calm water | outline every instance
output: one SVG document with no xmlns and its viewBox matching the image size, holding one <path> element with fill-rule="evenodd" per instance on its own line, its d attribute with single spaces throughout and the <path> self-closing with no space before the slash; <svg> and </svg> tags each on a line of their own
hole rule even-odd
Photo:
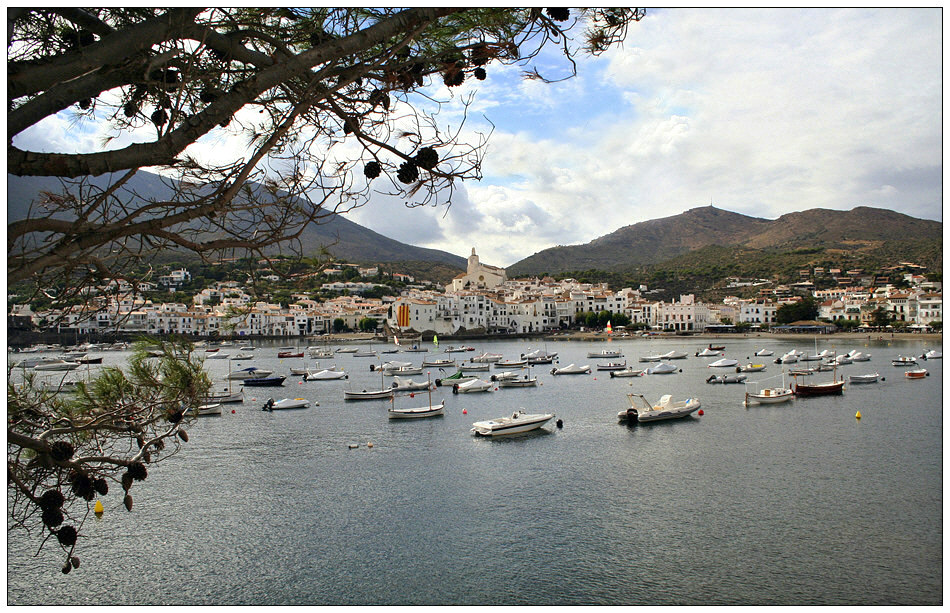
<svg viewBox="0 0 950 613">
<path fill-rule="evenodd" d="M 427 420 L 388 421 L 388 401 L 342 402 L 343 387 L 376 388 L 381 380 L 368 366 L 379 361 L 339 354 L 334 362 L 351 373 L 350 381 L 304 382 L 289 377 L 283 388 L 248 388 L 245 405 L 227 405 L 227 414 L 194 423 L 184 452 L 151 471 L 148 480 L 134 487 L 135 510 L 127 514 L 113 486 L 103 519 L 87 522 L 80 569 L 64 577 L 58 555 L 33 556 L 37 544 L 8 532 L 8 604 L 99 604 L 549 605 L 736 604 L 817 605 L 942 604 L 942 360 L 922 363 L 932 374 L 924 380 L 906 380 L 889 359 L 899 354 L 921 355 L 933 342 L 835 342 L 834 349 L 870 351 L 873 361 L 842 367 L 844 375 L 879 371 L 887 379 L 875 385 L 848 385 L 842 397 L 802 399 L 779 405 L 742 407 L 743 385 L 706 385 L 709 359 L 692 357 L 704 343 L 695 339 L 633 340 L 612 340 L 632 364 L 639 356 L 681 348 L 691 356 L 675 362 L 683 373 L 613 380 L 604 372 L 554 378 L 546 366 L 534 368 L 542 387 L 455 396 L 445 387 L 432 396 L 446 400 L 446 416 Z M 655 400 L 664 393 L 701 398 L 705 415 L 642 426 L 618 425 L 616 415 L 632 390 Z M 482 439 L 469 434 L 472 421 L 502 416 L 518 408 L 555 412 L 565 426 L 512 438 Z M 812 338 L 796 343 L 765 338 L 721 341 L 741 364 L 756 348 L 814 350 Z M 598 362 L 585 356 L 606 343 L 548 342 L 562 365 Z M 308 359 L 276 359 L 275 344 L 257 349 L 254 364 L 285 374 Z M 301 411 L 263 412 L 259 408 L 268 397 L 306 397 L 321 404 Z M 520 340 L 475 343 L 477 350 L 503 353 L 508 359 L 542 344 Z M 421 406 L 426 395 L 397 398 L 397 406 Z M 217 376 L 227 373 L 227 360 L 206 363 Z M 749 374 L 755 380 L 780 373 L 780 365 L 769 364 L 767 373 Z M 425 354 L 382 356 L 419 363 Z"/>
</svg>

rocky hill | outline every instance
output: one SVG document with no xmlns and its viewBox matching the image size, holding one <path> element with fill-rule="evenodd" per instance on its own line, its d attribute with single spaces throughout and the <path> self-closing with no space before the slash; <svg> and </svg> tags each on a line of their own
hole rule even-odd
<svg viewBox="0 0 950 613">
<path fill-rule="evenodd" d="M 940 267 L 939 255 L 942 251 L 942 222 L 918 219 L 893 211 L 868 207 L 858 207 L 850 211 L 815 209 L 788 214 L 774 220 L 760 219 L 707 206 L 693 209 L 678 215 L 630 225 L 583 245 L 553 247 L 533 255 L 507 268 L 509 277 L 590 270 L 619 271 L 649 270 L 675 260 L 680 264 L 684 263 L 683 255 L 716 246 L 718 252 L 733 254 L 738 259 L 773 258 L 778 254 L 810 251 L 821 259 L 835 260 L 838 256 L 866 255 L 874 259 L 927 257 L 934 261 L 923 265 Z M 731 272 L 727 266 L 722 272 Z"/>
</svg>

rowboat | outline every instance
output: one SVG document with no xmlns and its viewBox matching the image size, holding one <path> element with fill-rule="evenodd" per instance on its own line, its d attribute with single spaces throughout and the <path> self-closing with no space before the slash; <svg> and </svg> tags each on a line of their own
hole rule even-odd
<svg viewBox="0 0 950 613">
<path fill-rule="evenodd" d="M 480 372 L 489 371 L 491 367 L 490 363 L 476 363 L 474 364 L 463 364 L 459 366 L 459 369 L 464 372 Z"/>
<path fill-rule="evenodd" d="M 852 384 L 863 384 L 876 383 L 880 377 L 879 373 L 875 372 L 870 374 L 860 375 L 853 375 L 849 376 L 849 382 Z"/>
<path fill-rule="evenodd" d="M 301 351 L 282 351 L 277 354 L 277 358 L 299 358 L 304 356 L 304 353 Z"/>
<path fill-rule="evenodd" d="M 389 408 L 388 413 L 389 419 L 402 419 L 423 418 L 436 416 L 440 416 L 444 414 L 444 400 L 437 405 L 431 405 L 431 398 L 429 406 L 413 408 Z"/>
<path fill-rule="evenodd" d="M 620 377 L 637 377 L 642 376 L 645 374 L 643 370 L 633 369 L 632 367 L 628 367 L 622 370 L 616 371 L 612 371 L 608 374 L 613 378 Z"/>
<path fill-rule="evenodd" d="M 909 370 L 904 372 L 905 377 L 911 379 L 922 379 L 927 376 L 929 376 L 929 372 L 925 369 L 919 369 Z"/>
<path fill-rule="evenodd" d="M 519 360 L 502 360 L 495 362 L 495 366 L 499 368 L 520 367 L 526 366 L 528 362 L 527 359 L 521 359 Z"/>
<path fill-rule="evenodd" d="M 552 413 L 534 414 L 528 414 L 521 408 L 509 417 L 504 417 L 473 423 L 472 434 L 484 436 L 494 436 L 516 434 L 531 431 L 539 428 L 556 416 Z"/>
<path fill-rule="evenodd" d="M 530 377 L 529 374 L 525 374 L 523 378 L 517 378 L 505 379 L 498 382 L 498 388 L 513 388 L 532 387 L 536 387 L 538 383 L 536 377 Z"/>
<path fill-rule="evenodd" d="M 394 389 L 390 388 L 388 389 L 376 390 L 366 391 L 368 390 L 356 391 L 344 390 L 344 400 L 365 400 L 384 399 L 391 398 L 394 393 Z"/>
<path fill-rule="evenodd" d="M 456 364 L 455 360 L 450 358 L 441 359 L 437 358 L 427 358 L 423 360 L 422 365 L 423 367 L 428 366 L 433 367 L 452 366 Z"/>
<path fill-rule="evenodd" d="M 286 376 L 277 376 L 275 377 L 265 377 L 244 379 L 242 382 L 244 386 L 282 386 Z"/>
<path fill-rule="evenodd" d="M 185 411 L 185 415 L 192 416 L 219 416 L 223 413 L 220 404 L 216 403 L 206 404 L 196 407 L 191 407 Z"/>
<path fill-rule="evenodd" d="M 309 381 L 334 380 L 345 379 L 349 377 L 344 371 L 332 369 L 323 369 L 323 370 L 311 372 L 309 370 L 304 376 L 304 380 Z"/>
<path fill-rule="evenodd" d="M 470 362 L 475 363 L 493 363 L 497 362 L 503 358 L 503 354 L 491 353 L 484 353 L 480 355 L 472 358 L 471 357 Z"/>
<path fill-rule="evenodd" d="M 220 393 L 210 392 L 203 400 L 208 404 L 219 403 L 240 403 L 244 401 L 243 390 L 236 392 L 225 391 Z"/>
</svg>

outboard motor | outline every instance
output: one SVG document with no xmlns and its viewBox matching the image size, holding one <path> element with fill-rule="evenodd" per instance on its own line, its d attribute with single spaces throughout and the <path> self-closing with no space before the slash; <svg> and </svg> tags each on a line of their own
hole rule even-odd
<svg viewBox="0 0 950 613">
<path fill-rule="evenodd" d="M 274 400 L 273 398 L 269 398 L 262 408 L 262 411 L 273 411 Z"/>
</svg>

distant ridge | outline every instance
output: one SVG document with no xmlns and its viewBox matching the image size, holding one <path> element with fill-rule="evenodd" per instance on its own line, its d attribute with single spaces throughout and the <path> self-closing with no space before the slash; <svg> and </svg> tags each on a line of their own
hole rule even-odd
<svg viewBox="0 0 950 613">
<path fill-rule="evenodd" d="M 710 246 L 739 247 L 750 249 L 797 249 L 808 248 L 847 249 L 859 244 L 865 247 L 873 247 L 878 243 L 908 240 L 942 240 L 942 222 L 918 219 L 893 211 L 863 206 L 847 211 L 815 209 L 786 214 L 774 220 L 761 219 L 708 206 L 691 209 L 678 215 L 628 225 L 583 245 L 561 246 L 546 249 L 516 263 L 507 269 L 509 277 L 590 270 L 625 271 L 658 264 L 687 253 Z"/>
<path fill-rule="evenodd" d="M 464 270 L 468 261 L 464 258 L 444 251 L 413 246 L 394 240 L 357 224 L 340 215 L 334 215 L 323 223 L 309 225 L 300 237 L 305 255 L 317 255 L 324 246 L 333 256 L 352 262 L 380 263 L 409 261 L 438 263 Z M 20 177 L 8 174 L 8 223 L 26 217 L 31 203 L 41 191 L 61 192 L 60 181 L 53 177 Z M 148 197 L 167 197 L 172 192 L 156 174 L 141 171 L 128 183 L 128 189 Z"/>
</svg>

